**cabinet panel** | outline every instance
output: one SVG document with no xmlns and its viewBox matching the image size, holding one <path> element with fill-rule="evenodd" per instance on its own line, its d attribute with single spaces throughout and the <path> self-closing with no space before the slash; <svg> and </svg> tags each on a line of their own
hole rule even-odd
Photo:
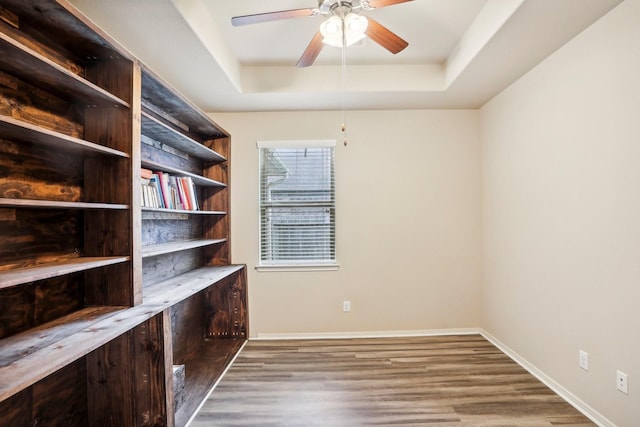
<svg viewBox="0 0 640 427">
<path fill-rule="evenodd" d="M 87 391 L 86 374 L 86 367 L 83 359 L 67 366 L 39 382 L 32 387 L 33 401 L 32 425 L 61 426 L 77 426 L 88 425 L 88 416 L 86 402 Z"/>
<path fill-rule="evenodd" d="M 32 402 L 33 402 L 31 390 L 25 390 L 15 394 L 4 401 L 0 401 L 0 425 L 5 426 L 26 426 L 30 425 Z"/>
<path fill-rule="evenodd" d="M 245 271 L 243 270 L 234 275 L 226 278 L 215 286 L 208 288 L 206 292 L 207 310 L 207 328 L 206 335 L 210 338 L 222 337 L 231 338 L 246 338 L 246 315 L 247 301 L 245 281 L 246 280 Z"/>
<path fill-rule="evenodd" d="M 74 426 L 88 426 L 86 399 L 86 368 L 83 360 L 67 365 L 67 366 L 31 387 L 20 392 L 0 403 L 0 426 L 30 426 L 40 425 L 65 427 Z"/>
<path fill-rule="evenodd" d="M 87 356 L 88 411 L 91 425 L 130 426 L 167 426 L 168 420 L 166 401 L 165 343 L 163 314 L 161 313 L 144 322 L 129 332 L 109 342 Z"/>
</svg>

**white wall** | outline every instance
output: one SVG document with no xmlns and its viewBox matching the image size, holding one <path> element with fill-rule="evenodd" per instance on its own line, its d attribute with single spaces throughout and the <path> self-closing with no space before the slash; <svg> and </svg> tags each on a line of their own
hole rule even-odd
<svg viewBox="0 0 640 427">
<path fill-rule="evenodd" d="M 232 262 L 248 264 L 250 335 L 254 337 L 269 334 L 309 334 L 380 331 L 403 331 L 478 327 L 480 319 L 479 255 L 480 241 L 479 123 L 477 111 L 370 111 L 348 113 L 348 147 L 342 145 L 340 112 L 216 113 L 214 119 L 232 134 Z M 273 139 L 337 139 L 336 161 L 337 187 L 337 257 L 341 266 L 338 272 L 256 272 L 254 268 L 258 260 L 258 154 L 255 141 Z M 342 313 L 342 300 L 351 300 L 352 312 Z"/>
<path fill-rule="evenodd" d="M 627 0 L 481 109 L 483 154 L 484 302 L 483 326 L 498 339 L 619 426 L 640 426 L 640 165 L 640 0 Z M 630 396 L 615 391 L 616 368 L 629 374 Z M 578 368 L 578 349 L 588 351 L 591 369 L 587 373 Z"/>
</svg>

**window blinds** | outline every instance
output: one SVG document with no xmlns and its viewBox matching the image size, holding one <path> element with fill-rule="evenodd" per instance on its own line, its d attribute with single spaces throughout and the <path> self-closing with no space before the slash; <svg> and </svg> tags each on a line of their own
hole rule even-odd
<svg viewBox="0 0 640 427">
<path fill-rule="evenodd" d="M 258 143 L 260 172 L 260 265 L 286 265 L 335 263 L 335 180 L 334 171 L 335 157 L 334 153 L 335 141 L 270 141 Z"/>
</svg>

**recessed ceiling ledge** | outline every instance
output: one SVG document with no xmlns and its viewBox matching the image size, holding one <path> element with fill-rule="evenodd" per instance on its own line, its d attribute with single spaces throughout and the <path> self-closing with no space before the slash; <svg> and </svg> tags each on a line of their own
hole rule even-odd
<svg viewBox="0 0 640 427">
<path fill-rule="evenodd" d="M 220 30 L 210 15 L 208 7 L 204 4 L 202 0 L 171 0 L 177 11 L 181 14 L 185 21 L 191 28 L 202 44 L 211 55 L 234 87 L 241 92 L 240 64 L 228 48 Z"/>
<path fill-rule="evenodd" d="M 530 0 L 488 0 L 485 5 L 465 32 L 447 59 L 446 68 L 446 86 L 450 87 L 489 42 L 501 29 L 509 19 L 525 2 Z"/>
<path fill-rule="evenodd" d="M 441 64 L 434 65 L 354 65 L 346 67 L 345 80 L 343 84 L 342 66 L 327 66 L 317 65 L 307 68 L 299 68 L 288 66 L 243 66 L 241 70 L 242 80 L 242 93 L 259 93 L 276 92 L 283 93 L 304 92 L 308 93 L 329 92 L 396 92 L 440 92 L 445 90 L 445 69 Z"/>
</svg>

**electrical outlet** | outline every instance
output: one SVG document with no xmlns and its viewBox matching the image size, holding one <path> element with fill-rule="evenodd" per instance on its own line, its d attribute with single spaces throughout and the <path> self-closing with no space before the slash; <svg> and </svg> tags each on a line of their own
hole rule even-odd
<svg viewBox="0 0 640 427">
<path fill-rule="evenodd" d="M 586 371 L 588 371 L 588 353 L 582 350 L 579 350 L 579 367 L 585 370 Z"/>
<path fill-rule="evenodd" d="M 627 374 L 623 372 L 618 370 L 616 373 L 616 383 L 617 389 L 621 392 L 625 394 L 628 394 L 628 378 Z"/>
<path fill-rule="evenodd" d="M 350 312 L 351 310 L 351 302 L 347 300 L 345 301 L 343 301 L 343 312 Z"/>
</svg>

